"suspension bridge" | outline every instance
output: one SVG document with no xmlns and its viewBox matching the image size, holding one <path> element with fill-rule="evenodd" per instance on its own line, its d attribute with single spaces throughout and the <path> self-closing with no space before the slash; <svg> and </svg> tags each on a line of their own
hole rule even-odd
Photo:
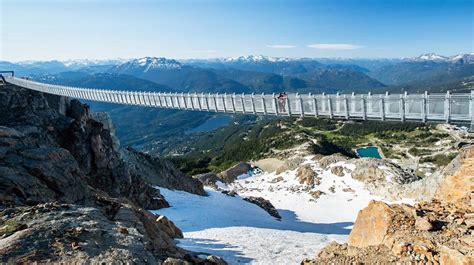
<svg viewBox="0 0 474 265">
<path fill-rule="evenodd" d="M 383 94 L 338 94 L 307 94 L 289 93 L 283 97 L 273 94 L 181 93 L 111 90 L 75 87 L 42 83 L 22 78 L 16 77 L 12 71 L 3 71 L 1 77 L 3 82 L 40 92 L 86 100 L 146 107 L 200 111 L 262 115 L 323 117 L 334 119 L 340 119 L 394 121 L 410 121 L 464 124 L 474 129 L 474 90 L 469 93 L 448 93 L 391 94 L 387 93 Z"/>
</svg>

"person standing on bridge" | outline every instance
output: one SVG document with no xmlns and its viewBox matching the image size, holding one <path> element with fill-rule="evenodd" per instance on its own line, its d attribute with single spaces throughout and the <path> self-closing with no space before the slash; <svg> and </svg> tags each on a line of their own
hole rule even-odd
<svg viewBox="0 0 474 265">
<path fill-rule="evenodd" d="M 288 97 L 288 94 L 285 92 L 283 92 L 279 94 L 277 98 L 279 103 L 279 112 L 282 113 L 286 111 L 285 109 L 286 101 Z"/>
</svg>

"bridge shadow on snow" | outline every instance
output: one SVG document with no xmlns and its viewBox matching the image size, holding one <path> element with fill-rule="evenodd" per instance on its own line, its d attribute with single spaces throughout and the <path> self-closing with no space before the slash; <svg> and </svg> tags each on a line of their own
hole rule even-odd
<svg viewBox="0 0 474 265">
<path fill-rule="evenodd" d="M 348 235 L 352 229 L 348 228 L 353 225 L 353 222 L 320 223 L 304 221 L 299 219 L 294 211 L 283 209 L 277 209 L 283 220 L 278 221 L 257 205 L 244 201 L 239 196 L 233 197 L 215 192 L 209 193 L 209 196 L 204 197 L 182 192 L 170 192 L 163 188 L 162 192 L 172 206 L 155 212 L 166 215 L 184 232 L 196 232 L 208 229 L 217 228 L 240 227 L 248 227 L 307 233 L 314 233 L 330 235 Z M 323 215 L 326 213 L 322 212 L 319 214 Z"/>
<path fill-rule="evenodd" d="M 326 234 L 349 235 L 352 229 L 346 228 L 353 225 L 353 222 L 347 222 L 325 223 L 313 223 L 299 220 L 296 215 L 293 211 L 287 210 L 277 209 L 282 218 L 282 224 L 289 223 L 288 228 L 290 229 L 280 229 L 283 230 L 288 230 L 300 232 L 306 232 Z"/>
<path fill-rule="evenodd" d="M 195 232 L 203 230 L 215 228 L 238 227 L 250 227 L 266 229 L 273 229 L 285 231 L 290 231 L 306 233 L 311 233 L 339 235 L 349 235 L 351 229 L 346 227 L 352 226 L 355 223 L 351 222 L 321 223 L 315 223 L 299 220 L 293 211 L 278 209 L 278 211 L 282 218 L 281 222 L 270 216 L 264 220 L 251 220 L 237 216 L 231 220 L 221 222 L 217 220 L 210 220 L 200 219 L 203 221 L 192 224 L 180 225 L 181 221 L 177 220 L 177 226 L 181 228 L 185 232 Z M 181 220 L 185 222 L 187 220 Z"/>
<path fill-rule="evenodd" d="M 199 254 L 210 255 L 209 251 L 211 250 L 212 255 L 216 255 L 223 258 L 231 264 L 245 264 L 250 263 L 253 259 L 246 257 L 241 251 L 237 250 L 239 248 L 233 245 L 220 243 L 216 240 L 199 238 L 185 238 L 177 240 L 179 241 L 178 246 L 197 253 Z"/>
</svg>

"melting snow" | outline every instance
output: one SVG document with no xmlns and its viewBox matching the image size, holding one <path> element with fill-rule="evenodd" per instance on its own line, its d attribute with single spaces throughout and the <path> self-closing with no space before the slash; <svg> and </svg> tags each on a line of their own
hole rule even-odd
<svg viewBox="0 0 474 265">
<path fill-rule="evenodd" d="M 380 199 L 382 198 L 370 195 L 362 183 L 351 178 L 348 171 L 341 177 L 332 174 L 330 169 L 326 170 L 321 169 L 316 162 L 308 158 L 305 163 L 310 165 L 321 179 L 321 183 L 313 188 L 299 183 L 296 176 L 296 170 L 287 171 L 279 175 L 268 173 L 241 178 L 229 185 L 217 185 L 222 189 L 235 190 L 241 196 L 258 196 L 267 199 L 275 206 L 282 217 L 282 221 L 278 221 L 256 205 L 244 201 L 240 196 L 232 197 L 211 189 L 206 189 L 210 196 L 204 197 L 180 191 L 173 191 L 159 188 L 172 207 L 153 212 L 166 215 L 184 232 L 185 239 L 179 240 L 179 246 L 193 251 L 214 254 L 222 257 L 231 264 L 299 264 L 304 258 L 316 256 L 317 251 L 332 241 L 345 242 L 359 210 L 365 207 L 371 199 Z M 315 200 L 308 192 L 320 190 L 326 194 Z M 346 162 L 338 162 L 331 166 L 342 166 L 353 170 L 353 165 Z"/>
</svg>

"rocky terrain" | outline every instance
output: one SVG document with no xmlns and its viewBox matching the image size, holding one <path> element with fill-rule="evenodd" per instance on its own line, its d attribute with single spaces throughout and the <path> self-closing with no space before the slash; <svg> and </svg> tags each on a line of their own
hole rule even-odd
<svg viewBox="0 0 474 265">
<path fill-rule="evenodd" d="M 362 264 L 385 263 L 451 264 L 474 264 L 474 146 L 470 145 L 461 149 L 458 157 L 451 162 L 449 175 L 444 178 L 432 199 L 419 202 L 413 205 L 401 204 L 388 204 L 378 201 L 371 201 L 367 207 L 360 211 L 351 233 L 347 244 L 333 243 L 326 247 L 312 260 L 304 260 L 301 264 L 356 263 Z"/>
<path fill-rule="evenodd" d="M 92 118 L 88 107 L 75 100 L 29 91 L 15 86 L 4 85 L 0 90 L 0 262 L 21 263 L 39 262 L 90 263 L 131 262 L 141 264 L 182 264 L 186 262 L 200 264 L 225 264 L 222 260 L 213 256 L 199 256 L 176 246 L 174 239 L 182 236 L 181 231 L 164 216 L 155 215 L 144 209 L 158 209 L 170 206 L 158 190 L 148 183 L 164 185 L 201 195 L 206 195 L 200 183 L 179 172 L 171 165 L 132 150 L 120 150 L 108 126 Z"/>
</svg>

